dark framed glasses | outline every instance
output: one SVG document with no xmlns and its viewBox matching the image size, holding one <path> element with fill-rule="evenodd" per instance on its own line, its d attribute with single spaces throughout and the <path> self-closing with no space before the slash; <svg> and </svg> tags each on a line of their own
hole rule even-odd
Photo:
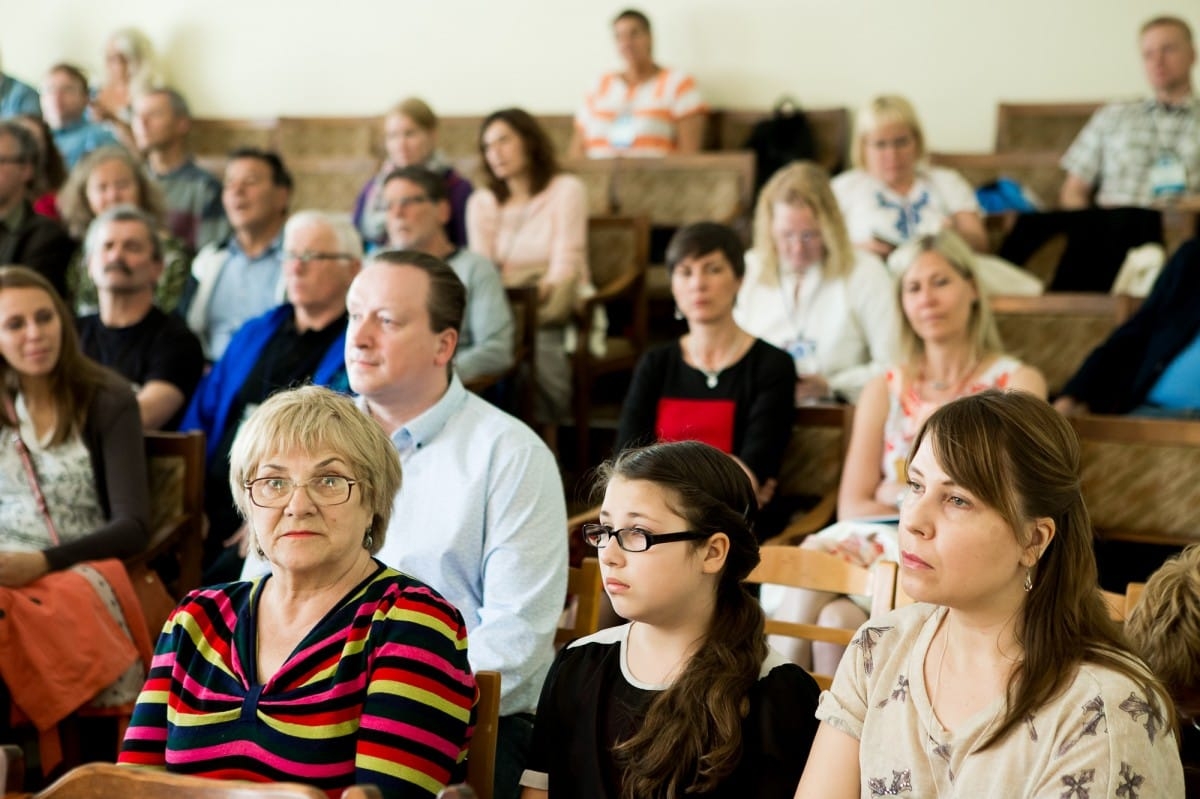
<svg viewBox="0 0 1200 799">
<path fill-rule="evenodd" d="M 610 540 L 615 539 L 621 549 L 630 552 L 642 552 L 657 544 L 689 540 L 698 540 L 710 537 L 709 533 L 690 531 L 656 534 L 637 527 L 614 529 L 606 525 L 590 523 L 582 525 L 582 532 L 585 542 L 599 550 L 607 546 Z"/>
</svg>

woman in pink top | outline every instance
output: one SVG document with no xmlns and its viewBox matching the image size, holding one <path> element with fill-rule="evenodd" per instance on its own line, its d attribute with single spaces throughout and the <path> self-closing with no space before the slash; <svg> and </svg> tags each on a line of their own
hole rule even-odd
<svg viewBox="0 0 1200 799">
<path fill-rule="evenodd" d="M 563 342 L 566 326 L 579 294 L 591 289 L 586 260 L 587 206 L 584 185 L 574 176 L 561 173 L 552 145 L 543 128 L 524 110 L 513 108 L 496 111 L 483 120 L 479 143 L 488 185 L 475 190 L 467 203 L 467 234 L 470 249 L 485 256 L 498 266 L 505 286 L 537 285 L 540 303 L 537 349 L 538 418 L 540 422 L 553 423 L 566 416 L 571 396 L 570 368 Z"/>
<path fill-rule="evenodd" d="M 896 262 L 901 269 L 897 288 L 901 320 L 898 340 L 901 362 L 866 384 L 857 405 L 837 502 L 839 523 L 806 539 L 803 547 L 852 552 L 865 564 L 879 557 L 897 560 L 897 539 L 894 524 L 865 527 L 853 521 L 884 517 L 894 518 L 907 481 L 903 466 L 919 427 L 933 411 L 952 400 L 991 388 L 1023 390 L 1043 399 L 1047 398 L 1046 382 L 1038 370 L 1002 353 L 1002 344 L 984 293 L 973 270 L 974 258 L 965 240 L 947 228 L 935 235 L 920 237 L 897 254 Z M 775 618 L 854 629 L 868 618 L 864 610 L 844 597 L 826 592 L 790 591 Z M 811 660 L 815 671 L 828 675 L 836 670 L 843 648 L 824 644 L 812 647 Z M 806 666 L 810 657 L 807 644 L 790 643 L 784 653 Z"/>
</svg>

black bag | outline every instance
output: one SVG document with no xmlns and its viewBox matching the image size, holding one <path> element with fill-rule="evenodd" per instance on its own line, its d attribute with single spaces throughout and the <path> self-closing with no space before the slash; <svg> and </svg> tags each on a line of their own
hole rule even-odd
<svg viewBox="0 0 1200 799">
<path fill-rule="evenodd" d="M 770 118 L 758 122 L 753 128 L 744 147 L 754 151 L 756 159 L 756 194 L 778 169 L 796 160 L 811 160 L 815 158 L 815 143 L 808 121 L 797 102 L 793 98 L 785 96 L 778 101 Z"/>
</svg>

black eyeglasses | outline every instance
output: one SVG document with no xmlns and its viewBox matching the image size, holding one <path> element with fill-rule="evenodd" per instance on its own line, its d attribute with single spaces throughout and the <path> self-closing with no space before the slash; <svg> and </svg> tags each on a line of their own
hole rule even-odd
<svg viewBox="0 0 1200 799">
<path fill-rule="evenodd" d="M 347 253 L 327 252 L 306 252 L 284 251 L 283 256 L 284 260 L 292 260 L 300 262 L 304 266 L 316 261 L 327 260 L 353 260 L 353 256 Z"/>
<path fill-rule="evenodd" d="M 349 500 L 352 488 L 358 481 L 339 475 L 321 475 L 302 482 L 282 477 L 263 477 L 248 481 L 243 484 L 248 491 L 252 503 L 262 508 L 276 508 L 285 507 L 290 501 L 295 490 L 300 487 L 305 488 L 311 502 L 319 506 L 329 506 L 343 504 Z"/>
<path fill-rule="evenodd" d="M 689 531 L 659 534 L 654 534 L 637 527 L 614 529 L 603 524 L 589 523 L 582 526 L 583 539 L 590 545 L 598 549 L 603 549 L 614 537 L 620 549 L 631 552 L 639 552 L 644 551 L 657 544 L 679 541 L 704 539 L 709 537 L 709 533 Z"/>
</svg>

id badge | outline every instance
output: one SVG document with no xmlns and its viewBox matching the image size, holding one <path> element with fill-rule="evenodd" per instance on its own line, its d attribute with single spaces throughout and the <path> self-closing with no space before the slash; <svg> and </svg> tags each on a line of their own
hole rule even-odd
<svg viewBox="0 0 1200 799">
<path fill-rule="evenodd" d="M 1175 152 L 1163 152 L 1157 157 L 1150 170 L 1150 178 L 1152 194 L 1155 199 L 1178 196 L 1185 193 L 1187 184 L 1186 168 L 1181 158 Z"/>
<path fill-rule="evenodd" d="M 788 343 L 786 349 L 793 359 L 797 376 L 817 373 L 819 369 L 816 353 L 816 344 L 815 340 L 804 338 L 799 338 Z"/>
<path fill-rule="evenodd" d="M 608 136 L 610 144 L 614 149 L 625 150 L 631 148 L 636 138 L 636 124 L 632 113 L 627 109 L 620 114 L 611 124 Z"/>
</svg>

